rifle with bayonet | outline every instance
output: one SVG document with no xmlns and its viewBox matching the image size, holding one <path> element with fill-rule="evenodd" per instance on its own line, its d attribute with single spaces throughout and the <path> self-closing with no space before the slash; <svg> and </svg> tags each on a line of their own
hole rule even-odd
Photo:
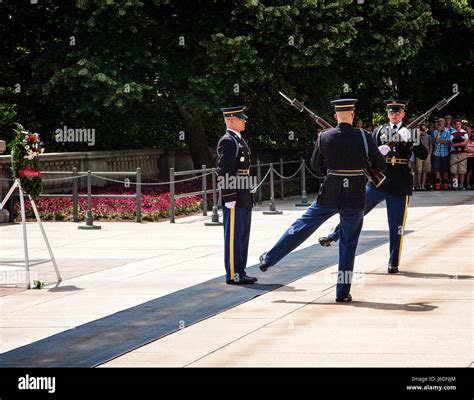
<svg viewBox="0 0 474 400">
<path fill-rule="evenodd" d="M 310 116 L 315 123 L 324 129 L 329 129 L 334 127 L 321 117 L 317 115 L 309 109 L 301 102 L 295 98 L 292 100 L 287 96 L 283 93 L 279 91 L 279 94 L 287 100 L 294 107 L 301 112 L 306 111 Z M 382 182 L 386 179 L 385 175 L 381 172 L 369 165 L 368 167 L 363 169 L 365 175 L 376 187 L 380 186 Z"/>
<path fill-rule="evenodd" d="M 444 107 L 449 104 L 449 102 L 457 96 L 461 92 L 457 92 L 452 96 L 447 99 L 445 98 L 440 101 L 427 111 L 419 116 L 408 124 L 406 127 L 408 129 L 413 129 L 421 123 L 427 118 L 428 118 L 435 109 L 441 110 Z M 397 134 L 387 145 L 392 148 L 395 145 L 400 141 Z"/>
<path fill-rule="evenodd" d="M 414 120 L 407 125 L 407 129 L 411 129 L 416 127 L 417 126 L 427 118 L 428 118 L 435 109 L 441 110 L 444 107 L 449 104 L 450 101 L 460 94 L 460 92 L 458 92 L 454 94 L 454 95 L 447 99 L 445 98 L 440 101 L 436 104 L 430 109 L 423 114 L 419 116 Z"/>
<path fill-rule="evenodd" d="M 290 98 L 280 91 L 279 90 L 279 94 L 283 97 L 288 101 L 289 101 L 291 105 L 301 112 L 306 111 L 317 125 L 324 129 L 329 129 L 334 127 L 331 125 L 325 120 L 317 115 L 312 111 L 305 106 L 304 103 L 301 102 L 295 98 L 292 101 Z"/>
</svg>

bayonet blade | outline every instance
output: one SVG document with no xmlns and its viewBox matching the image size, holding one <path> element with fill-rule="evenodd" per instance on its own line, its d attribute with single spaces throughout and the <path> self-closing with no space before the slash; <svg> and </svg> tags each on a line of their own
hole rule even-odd
<svg viewBox="0 0 474 400">
<path fill-rule="evenodd" d="M 447 100 L 448 103 L 458 95 L 460 94 L 460 92 L 456 92 L 455 94 L 448 99 Z"/>
<path fill-rule="evenodd" d="M 280 91 L 279 90 L 279 94 L 283 97 L 288 101 L 291 103 L 293 103 L 293 99 L 292 101 L 290 98 Z"/>
<path fill-rule="evenodd" d="M 299 111 L 301 112 L 304 110 L 304 106 L 303 103 L 302 103 L 295 98 L 292 101 L 290 98 L 280 91 L 279 90 L 279 94 L 283 97 L 294 107 Z"/>
<path fill-rule="evenodd" d="M 460 94 L 460 92 L 456 92 L 456 93 L 452 95 L 452 96 L 447 99 L 443 99 L 440 103 L 438 107 L 437 106 L 438 110 L 439 110 L 443 108 L 453 99 L 458 95 Z"/>
</svg>

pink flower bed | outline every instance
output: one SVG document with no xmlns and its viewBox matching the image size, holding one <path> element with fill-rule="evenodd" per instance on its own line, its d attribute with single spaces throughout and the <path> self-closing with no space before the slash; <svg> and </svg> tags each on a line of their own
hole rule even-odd
<svg viewBox="0 0 474 400">
<path fill-rule="evenodd" d="M 162 185 L 158 186 L 142 186 L 141 206 L 142 212 L 142 219 L 146 221 L 156 221 L 162 219 L 169 218 L 170 206 L 170 199 L 169 186 Z M 92 198 L 93 220 L 134 220 L 136 216 L 136 198 Z M 45 198 L 41 197 L 36 202 L 42 221 L 73 221 L 73 198 Z M 175 200 L 175 216 L 188 215 L 201 211 L 201 196 L 180 198 Z M 92 194 L 135 194 L 135 184 L 127 188 L 120 184 L 103 187 L 93 187 Z M 196 182 L 191 181 L 176 185 L 176 193 L 181 193 L 197 191 L 199 186 Z M 85 220 L 87 208 L 87 198 L 78 198 L 78 216 L 80 221 Z M 26 211 L 28 219 L 34 219 L 34 214 L 29 201 L 26 201 Z M 15 202 L 15 218 L 19 220 L 20 208 L 19 202 Z M 86 190 L 81 190 L 79 194 L 87 194 Z"/>
</svg>

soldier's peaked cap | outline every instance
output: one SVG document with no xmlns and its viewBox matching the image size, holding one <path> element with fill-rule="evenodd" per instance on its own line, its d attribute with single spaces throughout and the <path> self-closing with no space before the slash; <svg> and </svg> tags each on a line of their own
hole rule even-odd
<svg viewBox="0 0 474 400">
<path fill-rule="evenodd" d="M 408 103 L 409 102 L 405 100 L 393 99 L 389 99 L 391 100 L 386 100 L 383 102 L 387 105 L 388 111 L 392 111 L 397 112 L 405 109 Z"/>
<path fill-rule="evenodd" d="M 247 115 L 243 112 L 246 108 L 246 106 L 236 106 L 232 107 L 220 108 L 223 113 L 224 118 L 235 117 L 242 119 L 248 119 Z"/>
<path fill-rule="evenodd" d="M 344 99 L 338 99 L 331 101 L 331 104 L 333 104 L 336 112 L 347 111 L 351 111 L 355 110 L 355 104 L 356 104 L 358 100 L 356 99 L 351 98 L 348 98 Z"/>
</svg>

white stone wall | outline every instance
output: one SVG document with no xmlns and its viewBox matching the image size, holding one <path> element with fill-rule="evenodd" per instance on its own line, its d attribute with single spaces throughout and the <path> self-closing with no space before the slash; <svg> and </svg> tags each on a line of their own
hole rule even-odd
<svg viewBox="0 0 474 400">
<path fill-rule="evenodd" d="M 124 171 L 135 171 L 138 166 L 142 169 L 142 181 L 159 181 L 168 180 L 169 168 L 173 167 L 177 170 L 189 170 L 194 168 L 188 151 L 183 149 L 176 150 L 172 149 L 139 149 L 137 150 L 105 151 L 85 152 L 47 153 L 39 156 L 42 171 L 72 171 L 73 167 L 77 167 L 79 172 L 89 170 L 99 172 Z M 52 181 L 45 182 L 45 189 L 49 192 L 59 191 L 72 187 L 72 180 Z M 0 156 L 0 178 L 7 178 L 11 162 L 9 155 Z M 0 200 L 8 187 L 8 181 L 0 180 Z M 93 179 L 93 185 L 101 186 L 110 183 L 103 180 Z M 79 179 L 80 187 L 86 187 L 86 179 Z M 55 176 L 45 174 L 43 179 L 51 179 Z M 122 180 L 126 177 L 121 176 L 116 178 Z M 134 180 L 133 175 L 129 179 Z"/>
</svg>

